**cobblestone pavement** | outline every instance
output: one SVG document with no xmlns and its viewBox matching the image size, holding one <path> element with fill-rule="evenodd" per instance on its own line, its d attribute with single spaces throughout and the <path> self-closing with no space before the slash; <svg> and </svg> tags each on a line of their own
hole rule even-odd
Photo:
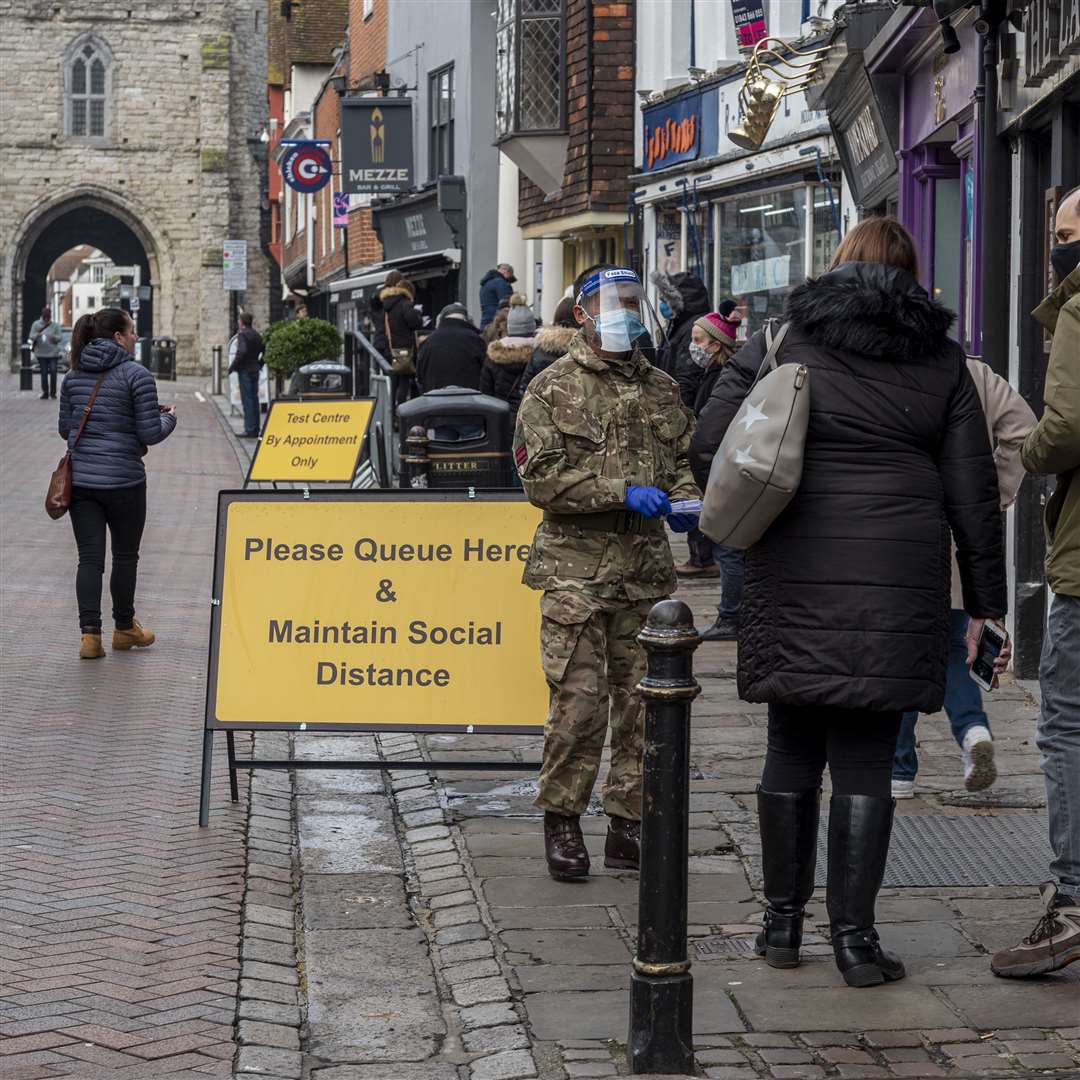
<svg viewBox="0 0 1080 1080">
<path fill-rule="evenodd" d="M 169 441 L 149 451 L 149 509 L 137 599 L 140 618 L 159 635 L 153 648 L 81 662 L 74 592 L 75 548 L 69 521 L 51 522 L 42 511 L 45 486 L 64 446 L 56 435 L 56 404 L 19 391 L 15 379 L 5 375 L 0 386 L 0 469 L 2 473 L 2 809 L 0 813 L 0 1077 L 10 1080 L 63 1077 L 91 1080 L 98 1077 L 230 1076 L 233 1056 L 245 808 L 230 806 L 224 770 L 215 770 L 214 829 L 199 830 L 196 823 L 213 525 L 217 489 L 239 482 L 239 462 L 210 402 L 197 399 L 194 383 L 161 384 L 161 399 L 178 404 L 179 426 Z"/>
</svg>

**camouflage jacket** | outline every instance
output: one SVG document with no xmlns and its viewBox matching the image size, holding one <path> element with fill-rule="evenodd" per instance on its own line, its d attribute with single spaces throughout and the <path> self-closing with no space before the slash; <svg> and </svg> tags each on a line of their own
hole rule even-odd
<svg viewBox="0 0 1080 1080">
<path fill-rule="evenodd" d="M 701 497 L 688 465 L 687 451 L 694 424 L 693 416 L 681 404 L 678 384 L 636 352 L 622 360 L 598 358 L 579 334 L 573 339 L 566 354 L 529 383 L 518 413 L 514 441 L 515 462 L 531 503 L 559 515 L 590 514 L 624 510 L 628 485 L 656 486 L 674 499 Z M 597 601 L 631 601 L 671 595 L 677 583 L 665 527 L 633 534 L 582 527 L 565 521 L 545 521 L 538 527 L 522 579 L 528 587 L 546 590 L 572 590 Z"/>
</svg>

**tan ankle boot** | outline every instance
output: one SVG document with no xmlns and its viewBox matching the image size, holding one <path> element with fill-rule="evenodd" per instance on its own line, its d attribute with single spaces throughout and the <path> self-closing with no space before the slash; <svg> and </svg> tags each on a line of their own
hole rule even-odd
<svg viewBox="0 0 1080 1080">
<path fill-rule="evenodd" d="M 137 620 L 133 620 L 132 628 L 124 630 L 116 629 L 113 635 L 112 646 L 113 650 L 126 650 L 136 647 L 145 647 L 154 643 L 155 635 L 150 631 L 142 627 Z"/>
<path fill-rule="evenodd" d="M 92 659 L 104 657 L 106 655 L 102 645 L 101 637 L 101 633 L 93 633 L 83 632 L 81 635 L 81 640 L 79 652 L 79 657 L 85 659 Z"/>
</svg>

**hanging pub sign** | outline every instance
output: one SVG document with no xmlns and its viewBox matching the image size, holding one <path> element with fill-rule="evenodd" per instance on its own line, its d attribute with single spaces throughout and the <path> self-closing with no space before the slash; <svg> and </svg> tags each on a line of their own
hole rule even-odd
<svg viewBox="0 0 1080 1080">
<path fill-rule="evenodd" d="M 341 190 L 348 194 L 394 195 L 414 187 L 412 104 L 411 99 L 355 96 L 341 98 L 341 145 L 342 165 Z"/>
<path fill-rule="evenodd" d="M 737 40 L 739 48 L 751 50 L 768 34 L 765 11 L 764 0 L 732 0 L 731 4 Z"/>
<path fill-rule="evenodd" d="M 287 185 L 298 192 L 306 194 L 316 193 L 329 183 L 332 175 L 332 163 L 327 148 L 332 144 L 325 140 L 282 140 L 280 144 L 286 148 L 280 162 L 282 178 Z"/>
<path fill-rule="evenodd" d="M 675 164 L 696 159 L 699 155 L 701 135 L 701 93 L 691 93 L 646 110 L 644 114 L 644 153 L 643 172 L 657 171 Z"/>
</svg>

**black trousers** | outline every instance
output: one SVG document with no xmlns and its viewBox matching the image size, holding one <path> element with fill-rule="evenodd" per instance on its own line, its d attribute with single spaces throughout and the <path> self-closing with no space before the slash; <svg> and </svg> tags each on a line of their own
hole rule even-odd
<svg viewBox="0 0 1080 1080">
<path fill-rule="evenodd" d="M 101 604 L 102 580 L 105 564 L 106 528 L 111 535 L 112 563 L 110 582 L 114 621 L 117 629 L 130 629 L 133 623 L 138 559 L 146 514 L 146 484 L 142 483 L 131 487 L 102 489 L 73 486 L 70 514 L 79 556 L 76 584 L 80 628 L 85 632 L 100 632 L 102 625 Z"/>
<path fill-rule="evenodd" d="M 890 797 L 893 760 L 902 713 L 820 707 L 800 707 L 770 704 L 768 718 L 768 746 L 761 784 L 764 790 L 774 792 L 798 792 L 820 788 L 824 767 L 828 764 L 834 794 Z"/>
</svg>

